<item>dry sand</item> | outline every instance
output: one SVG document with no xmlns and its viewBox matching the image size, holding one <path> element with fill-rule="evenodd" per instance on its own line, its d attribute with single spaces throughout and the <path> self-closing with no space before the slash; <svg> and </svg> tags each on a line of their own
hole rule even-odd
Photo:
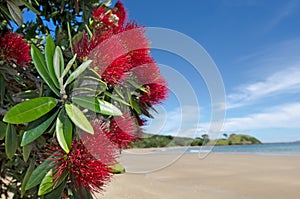
<svg viewBox="0 0 300 199">
<path fill-rule="evenodd" d="M 104 193 L 96 196 L 97 199 L 200 199 L 296 199 L 300 198 L 300 156 L 274 156 L 252 155 L 216 154 L 211 154 L 205 158 L 199 159 L 198 154 L 185 154 L 176 161 L 180 154 L 172 153 L 138 153 L 135 152 L 123 154 L 120 160 L 127 170 L 127 174 L 116 175 L 106 189 Z M 154 171 L 159 168 L 161 169 Z"/>
</svg>

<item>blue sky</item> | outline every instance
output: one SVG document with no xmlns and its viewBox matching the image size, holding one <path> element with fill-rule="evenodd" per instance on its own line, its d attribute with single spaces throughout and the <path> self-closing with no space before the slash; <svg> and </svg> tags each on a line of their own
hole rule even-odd
<svg viewBox="0 0 300 199">
<path fill-rule="evenodd" d="M 227 103 L 226 117 L 222 131 L 228 133 L 244 133 L 252 135 L 265 142 L 291 141 L 300 140 L 300 14 L 300 2 L 296 0 L 281 1 L 277 0 L 213 0 L 209 1 L 193 0 L 188 1 L 154 0 L 137 1 L 127 0 L 125 6 L 129 12 L 129 18 L 138 21 L 138 23 L 147 27 L 162 27 L 178 31 L 194 39 L 203 47 L 212 58 L 221 74 L 226 92 L 226 99 Z M 180 104 L 182 100 L 175 91 L 170 93 L 170 98 L 161 106 L 157 107 L 161 114 L 156 115 L 157 119 L 150 122 L 147 131 L 154 133 L 192 136 L 196 136 L 206 133 L 212 116 L 210 94 L 202 77 L 193 70 L 193 66 L 181 58 L 168 52 L 153 50 L 153 55 L 158 63 L 162 65 L 162 74 L 169 67 L 181 74 L 186 81 L 191 85 L 197 97 L 199 112 L 194 104 Z M 197 119 L 192 118 L 199 118 L 199 124 Z"/>
<path fill-rule="evenodd" d="M 201 52 L 195 51 L 191 48 L 187 53 L 200 55 L 204 50 L 213 61 L 211 65 L 206 65 L 200 61 L 204 68 L 214 65 L 220 73 L 226 94 L 226 117 L 222 126 L 222 130 L 219 134 L 209 129 L 210 125 L 216 123 L 211 119 L 214 114 L 211 107 L 215 105 L 211 99 L 212 94 L 207 87 L 217 78 L 213 75 L 209 76 L 209 81 L 198 72 L 193 64 L 172 52 L 153 49 L 152 53 L 160 67 L 162 73 L 168 81 L 170 88 L 170 97 L 164 104 L 156 107 L 160 114 L 153 113 L 157 119 L 149 121 L 149 125 L 144 130 L 149 133 L 166 134 L 195 137 L 207 133 L 213 137 L 220 136 L 224 133 L 242 133 L 252 135 L 264 142 L 275 142 L 300 140 L 300 14 L 300 1 L 294 0 L 209 0 L 205 1 L 201 0 L 180 1 L 168 0 L 146 0 L 142 1 L 124 0 L 124 4 L 129 13 L 129 18 L 146 27 L 167 28 L 178 32 L 193 40 L 204 48 Z M 184 41 L 175 39 L 174 45 L 180 48 Z M 113 4 L 117 1 L 113 0 Z"/>
</svg>

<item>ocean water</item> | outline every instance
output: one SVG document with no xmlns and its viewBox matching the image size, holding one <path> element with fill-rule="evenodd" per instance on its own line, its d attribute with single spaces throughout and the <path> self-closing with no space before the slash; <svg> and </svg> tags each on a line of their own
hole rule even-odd
<svg viewBox="0 0 300 199">
<path fill-rule="evenodd" d="M 194 153 L 205 152 L 205 153 L 212 152 L 219 153 L 240 154 L 251 154 L 272 155 L 295 155 L 300 156 L 300 143 L 272 143 L 272 144 L 250 145 L 240 145 L 222 146 L 206 147 L 208 146 L 201 147 L 179 148 L 168 149 L 164 151 L 167 152 L 182 152 Z"/>
</svg>

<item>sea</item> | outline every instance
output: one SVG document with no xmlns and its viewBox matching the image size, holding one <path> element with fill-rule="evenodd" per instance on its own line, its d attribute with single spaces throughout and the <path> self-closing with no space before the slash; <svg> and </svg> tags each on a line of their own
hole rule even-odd
<svg viewBox="0 0 300 199">
<path fill-rule="evenodd" d="M 164 152 L 177 152 L 182 153 L 180 152 L 191 153 L 208 153 L 212 152 L 216 153 L 237 154 L 249 154 L 270 155 L 279 155 L 296 156 L 300 156 L 300 143 L 267 143 L 269 144 L 249 145 L 241 145 L 219 146 L 210 146 L 196 147 L 192 147 L 180 148 L 182 147 L 177 148 L 173 148 L 165 149 Z"/>
</svg>

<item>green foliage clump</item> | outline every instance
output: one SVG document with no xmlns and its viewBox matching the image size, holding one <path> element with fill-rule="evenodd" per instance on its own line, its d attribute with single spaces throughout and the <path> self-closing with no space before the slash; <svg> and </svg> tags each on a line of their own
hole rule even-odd
<svg viewBox="0 0 300 199">
<path fill-rule="evenodd" d="M 195 139 L 183 137 L 176 137 L 168 135 L 167 136 L 161 135 L 144 134 L 143 140 L 138 141 L 133 143 L 131 147 L 134 148 L 149 148 L 164 147 L 185 146 L 200 146 L 208 144 L 214 144 L 223 146 L 230 145 L 242 145 L 257 144 L 261 144 L 261 141 L 260 141 L 254 137 L 248 135 L 238 134 L 231 134 L 228 138 L 227 133 L 225 137 L 225 138 L 214 140 L 210 139 L 208 134 L 204 134 L 200 137 L 195 138 Z"/>
<path fill-rule="evenodd" d="M 193 139 L 191 138 L 180 137 L 176 137 L 169 135 L 156 135 L 148 134 L 144 133 L 143 138 L 142 140 L 137 141 L 133 143 L 131 147 L 134 148 L 150 148 L 165 147 L 184 146 L 189 146 L 193 141 Z"/>
<path fill-rule="evenodd" d="M 254 137 L 248 135 L 240 134 L 232 134 L 226 139 L 219 139 L 217 140 L 216 145 L 244 145 L 257 144 L 261 144 L 261 141 L 260 141 Z"/>
</svg>

